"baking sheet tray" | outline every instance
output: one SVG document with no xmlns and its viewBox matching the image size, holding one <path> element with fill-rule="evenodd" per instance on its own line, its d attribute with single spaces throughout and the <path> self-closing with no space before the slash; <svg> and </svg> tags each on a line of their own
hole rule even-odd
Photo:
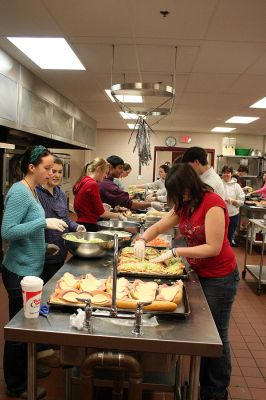
<svg viewBox="0 0 266 400">
<path fill-rule="evenodd" d="M 143 310 L 144 314 L 151 314 L 157 316 L 161 318 L 167 317 L 168 318 L 172 317 L 173 318 L 184 318 L 190 315 L 190 306 L 187 291 L 185 285 L 183 287 L 183 295 L 182 302 L 177 306 L 176 310 L 172 312 L 158 311 Z M 69 313 L 73 313 L 76 309 L 85 307 L 85 305 L 67 304 L 63 304 L 53 303 L 49 299 L 47 303 L 51 309 L 59 310 L 63 312 Z M 123 309 L 117 308 L 119 314 L 128 314 L 134 316 L 136 310 L 128 309 Z M 92 315 L 97 315 L 97 312 L 94 310 L 110 310 L 110 307 L 101 307 L 93 305 L 93 310 L 96 312 Z M 104 317 L 103 315 L 99 315 L 99 317 Z"/>
<path fill-rule="evenodd" d="M 163 279 L 164 281 L 163 283 L 168 283 L 164 280 L 172 280 L 181 279 L 183 280 L 188 279 L 188 271 L 190 270 L 190 266 L 186 258 L 182 257 L 180 257 L 185 267 L 182 274 L 175 274 L 171 275 L 167 274 L 164 275 L 156 273 L 152 274 L 153 273 L 139 273 L 132 271 L 133 272 L 125 271 L 117 271 L 117 275 L 120 276 L 134 277 L 142 279 L 143 278 L 152 278 L 153 280 L 157 279 L 158 280 Z"/>
<path fill-rule="evenodd" d="M 153 280 L 156 278 L 165 280 L 166 279 L 170 280 L 173 279 L 186 279 L 188 278 L 188 274 L 185 267 L 184 271 L 183 269 L 183 274 L 181 274 L 177 275 L 177 274 L 172 275 L 166 274 L 168 275 L 163 275 L 156 273 L 153 274 L 149 273 L 145 273 L 127 272 L 121 271 L 120 273 L 118 270 L 118 276 L 132 277 L 141 278 L 152 278 Z"/>
</svg>

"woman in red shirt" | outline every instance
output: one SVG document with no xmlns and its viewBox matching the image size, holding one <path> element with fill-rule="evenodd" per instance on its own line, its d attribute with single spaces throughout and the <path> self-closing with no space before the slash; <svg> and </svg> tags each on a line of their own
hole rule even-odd
<svg viewBox="0 0 266 400">
<path fill-rule="evenodd" d="M 227 207 L 223 199 L 212 191 L 210 187 L 201 181 L 198 175 L 189 164 L 175 164 L 168 172 L 165 185 L 167 190 L 168 200 L 173 206 L 172 210 L 160 221 L 150 227 L 135 244 L 135 255 L 140 258 L 144 258 L 145 243 L 155 238 L 158 234 L 162 233 L 179 224 L 179 232 L 185 236 L 188 247 L 181 247 L 175 248 L 154 259 L 155 262 L 161 262 L 173 256 L 182 256 L 186 257 L 191 266 L 197 273 L 207 300 L 223 344 L 223 355 L 219 358 L 210 358 L 202 357 L 200 376 L 200 384 L 201 400 L 227 400 L 228 396 L 227 389 L 230 383 L 231 369 L 231 360 L 228 335 L 228 331 L 231 309 L 236 293 L 239 276 L 234 253 L 229 243 L 227 235 L 229 220 Z"/>
<path fill-rule="evenodd" d="M 96 158 L 85 165 L 79 178 L 73 187 L 74 199 L 74 209 L 77 215 L 77 223 L 85 226 L 86 230 L 92 232 L 97 231 L 97 222 L 99 218 L 111 219 L 112 218 L 124 220 L 125 218 L 121 213 L 115 213 L 105 210 L 101 200 L 98 183 L 103 181 L 109 169 L 109 165 L 107 161 L 102 158 Z"/>
</svg>

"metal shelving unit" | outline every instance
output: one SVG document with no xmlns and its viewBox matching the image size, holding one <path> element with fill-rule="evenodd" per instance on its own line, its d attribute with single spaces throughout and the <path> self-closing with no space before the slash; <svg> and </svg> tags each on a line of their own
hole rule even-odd
<svg viewBox="0 0 266 400">
<path fill-rule="evenodd" d="M 240 165 L 244 165 L 242 160 L 246 160 L 245 162 L 247 165 L 250 174 L 244 177 L 247 181 L 248 186 L 252 186 L 255 190 L 261 186 L 263 173 L 265 167 L 264 164 L 264 157 L 247 156 L 227 155 L 217 155 L 217 173 L 221 175 L 221 171 L 224 165 L 229 165 L 236 171 Z"/>
<path fill-rule="evenodd" d="M 242 277 L 245 278 L 247 271 L 252 275 L 257 282 L 257 293 L 259 296 L 262 292 L 262 285 L 266 283 L 266 268 L 263 264 L 264 258 L 264 252 L 266 233 L 266 221 L 259 219 L 250 219 L 247 232 L 246 243 L 245 255 L 244 264 L 244 269 L 242 273 Z M 254 244 L 261 244 L 261 249 L 260 260 L 259 264 L 253 265 L 255 264 L 247 264 L 248 253 L 249 239 L 253 240 L 253 232 L 256 227 L 260 229 L 262 234 L 262 241 L 253 241 Z"/>
</svg>

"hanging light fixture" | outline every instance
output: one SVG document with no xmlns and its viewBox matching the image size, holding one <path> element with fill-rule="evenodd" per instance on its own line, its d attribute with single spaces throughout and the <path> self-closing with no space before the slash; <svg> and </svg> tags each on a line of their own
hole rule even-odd
<svg viewBox="0 0 266 400">
<path fill-rule="evenodd" d="M 174 72 L 172 76 L 172 86 L 163 84 L 162 82 L 146 83 L 148 82 L 125 82 L 112 85 L 113 70 L 114 66 L 114 44 L 113 46 L 113 55 L 111 75 L 111 86 L 110 91 L 112 96 L 123 113 L 130 114 L 134 114 L 138 116 L 130 137 L 129 139 L 129 143 L 135 130 L 137 130 L 135 146 L 134 147 L 133 152 L 138 148 L 139 166 L 139 175 L 141 175 L 141 167 L 144 165 L 148 165 L 151 159 L 150 140 L 150 132 L 153 132 L 151 126 L 168 116 L 172 112 L 175 96 L 175 79 L 176 71 L 177 47 L 175 47 L 175 55 Z M 160 118 L 151 125 L 150 126 L 147 122 L 147 117 L 155 117 Z M 135 96 L 139 99 L 143 99 L 143 102 L 128 102 L 131 97 Z"/>
</svg>

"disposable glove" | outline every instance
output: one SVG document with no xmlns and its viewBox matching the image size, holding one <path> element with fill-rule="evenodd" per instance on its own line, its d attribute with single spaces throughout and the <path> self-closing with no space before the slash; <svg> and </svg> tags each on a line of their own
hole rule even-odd
<svg viewBox="0 0 266 400">
<path fill-rule="evenodd" d="M 86 232 L 86 229 L 84 225 L 78 225 L 76 231 L 77 232 Z"/>
<path fill-rule="evenodd" d="M 118 219 L 121 221 L 126 221 L 127 219 L 123 214 L 119 213 L 116 215 L 118 215 Z"/>
<path fill-rule="evenodd" d="M 163 208 L 163 204 L 158 202 L 151 202 L 151 207 L 158 211 L 161 211 Z"/>
<path fill-rule="evenodd" d="M 112 206 L 106 203 L 103 203 L 103 207 L 105 211 L 110 211 L 112 208 Z"/>
<path fill-rule="evenodd" d="M 175 255 L 174 255 L 172 250 L 169 250 L 163 253 L 159 256 L 154 258 L 151 258 L 150 261 L 153 262 L 157 263 L 158 261 L 158 263 L 163 262 L 173 257 L 176 257 L 177 256 L 177 252 L 175 250 Z"/>
<path fill-rule="evenodd" d="M 46 221 L 47 229 L 56 230 L 62 232 L 69 226 L 61 219 L 53 218 L 46 218 Z"/>
<path fill-rule="evenodd" d="M 53 244 L 48 244 L 46 248 L 46 254 L 53 255 L 57 255 L 59 253 L 60 249 L 57 245 Z"/>
<path fill-rule="evenodd" d="M 135 257 L 139 258 L 139 259 L 143 260 L 145 256 L 145 241 L 140 239 L 138 241 L 137 239 L 134 245 L 134 253 Z"/>
</svg>

